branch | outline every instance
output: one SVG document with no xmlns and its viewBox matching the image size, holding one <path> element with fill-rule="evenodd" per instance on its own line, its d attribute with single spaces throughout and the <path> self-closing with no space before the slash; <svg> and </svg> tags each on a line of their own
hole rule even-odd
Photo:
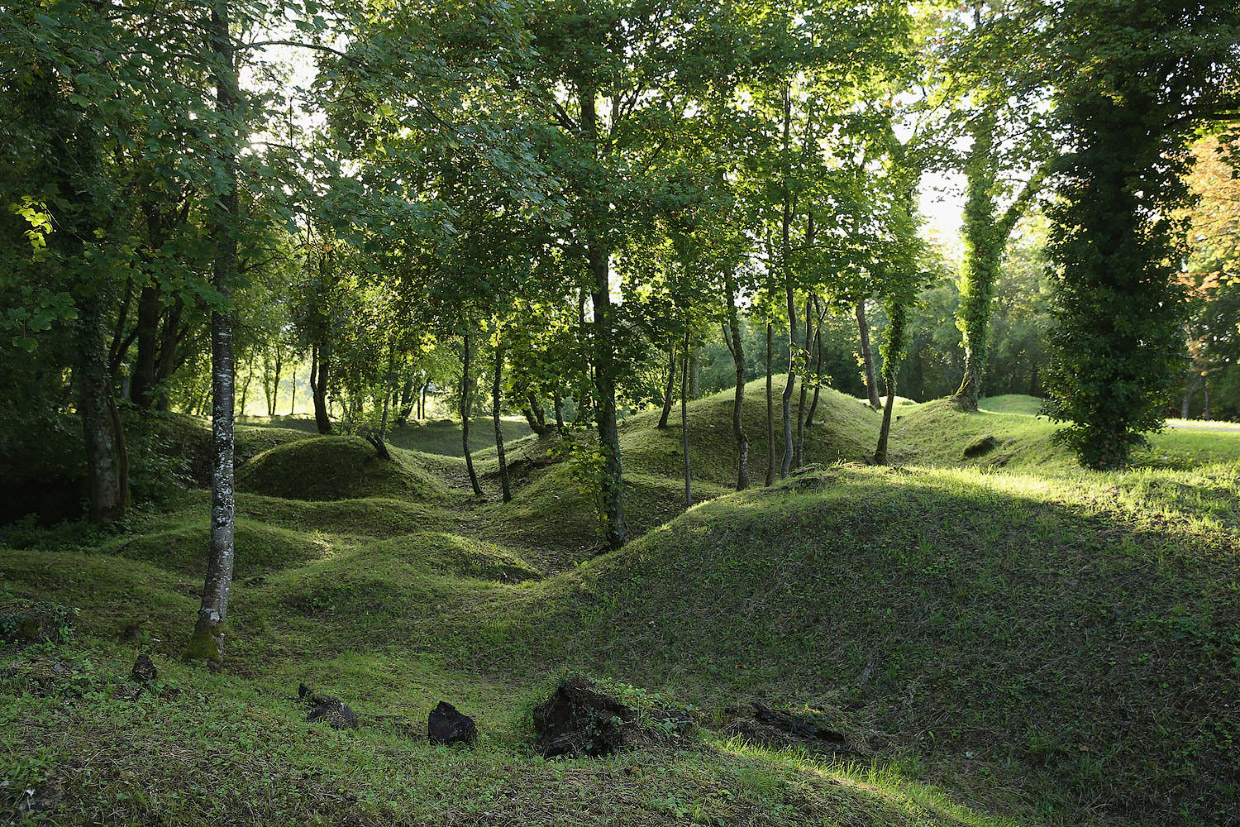
<svg viewBox="0 0 1240 827">
<path fill-rule="evenodd" d="M 997 229 L 1002 239 L 1007 239 L 1017 221 L 1040 190 L 1046 174 L 1049 163 L 1044 163 L 1034 174 L 1025 185 L 1015 200 L 1004 213 L 997 225 Z"/>
<path fill-rule="evenodd" d="M 286 40 L 272 40 L 270 41 L 260 41 L 247 44 L 234 44 L 234 50 L 239 51 L 264 48 L 271 46 L 286 46 L 296 48 L 300 48 L 328 53 L 347 60 L 356 60 L 342 51 L 324 45 Z"/>
</svg>

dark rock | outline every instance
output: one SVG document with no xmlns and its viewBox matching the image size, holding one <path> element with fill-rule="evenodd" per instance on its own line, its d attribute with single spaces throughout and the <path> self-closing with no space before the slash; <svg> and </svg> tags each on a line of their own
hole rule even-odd
<svg viewBox="0 0 1240 827">
<path fill-rule="evenodd" d="M 732 709 L 730 713 L 737 716 L 724 730 L 726 734 L 740 737 L 750 742 L 772 748 L 803 747 L 819 753 L 867 758 L 873 755 L 868 739 L 851 728 L 839 725 L 837 721 L 843 715 L 837 710 L 834 716 L 820 710 L 797 712 L 772 708 L 758 702 L 750 703 L 748 714 L 742 714 L 740 710 Z"/>
<path fill-rule="evenodd" d="M 475 721 L 471 717 L 464 714 L 448 703 L 440 701 L 434 710 L 430 712 L 428 720 L 428 737 L 431 744 L 442 744 L 473 743 L 477 734 Z"/>
<path fill-rule="evenodd" d="M 132 670 L 132 677 L 135 681 L 144 682 L 154 681 L 158 676 L 157 670 L 151 658 L 147 654 L 143 653 L 137 657 Z"/>
<path fill-rule="evenodd" d="M 27 644 L 47 642 L 63 642 L 66 638 L 72 622 L 73 610 L 45 601 L 19 600 L 0 606 L 0 642 Z"/>
<path fill-rule="evenodd" d="M 303 683 L 298 686 L 298 699 L 313 707 L 306 717 L 308 722 L 324 721 L 336 729 L 356 729 L 360 721 L 355 711 L 335 697 L 316 692 Z"/>
<path fill-rule="evenodd" d="M 1001 444 L 999 440 L 992 435 L 988 435 L 973 442 L 964 449 L 963 454 L 965 458 L 972 458 L 984 455 L 992 451 Z"/>
<path fill-rule="evenodd" d="M 562 756 L 579 757 L 602 757 L 634 742 L 640 735 L 636 713 L 632 708 L 598 690 L 592 682 L 579 676 L 572 676 L 562 681 L 554 694 L 533 711 L 535 731 L 540 734 L 534 749 L 545 758 Z"/>
</svg>

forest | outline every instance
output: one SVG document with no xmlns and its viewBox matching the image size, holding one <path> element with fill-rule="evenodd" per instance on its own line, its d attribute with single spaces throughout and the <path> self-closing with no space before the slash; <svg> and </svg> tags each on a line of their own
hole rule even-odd
<svg viewBox="0 0 1240 827">
<path fill-rule="evenodd" d="M 1224 0 L 16 0 L 0 5 L 0 679 L 0 821 L 66 824 L 1240 824 L 1240 200 L 1240 4 Z"/>
</svg>

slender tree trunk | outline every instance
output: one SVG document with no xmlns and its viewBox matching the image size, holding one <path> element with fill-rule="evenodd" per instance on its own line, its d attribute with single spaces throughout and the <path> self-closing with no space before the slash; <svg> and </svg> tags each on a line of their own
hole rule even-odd
<svg viewBox="0 0 1240 827">
<path fill-rule="evenodd" d="M 153 407 L 160 411 L 168 411 L 170 402 L 168 392 L 172 378 L 182 360 L 178 358 L 182 343 L 191 328 L 188 324 L 182 325 L 182 317 L 184 313 L 184 301 L 178 296 L 165 314 L 160 340 L 159 352 L 156 364 L 154 385 L 151 391 L 153 398 Z"/>
<path fill-rule="evenodd" d="M 587 225 L 585 236 L 587 263 L 592 278 L 591 293 L 593 307 L 594 357 L 594 374 L 600 405 L 597 415 L 599 445 L 603 455 L 602 495 L 601 499 L 605 526 L 605 545 L 613 550 L 622 546 L 627 538 L 623 499 L 623 476 L 618 430 L 614 328 L 614 310 L 610 294 L 609 265 L 610 252 L 596 222 L 606 222 L 607 204 L 591 204 L 595 219 Z M 595 99 L 596 89 L 584 83 L 580 90 L 580 119 L 582 136 L 593 152 L 597 152 L 599 134 Z"/>
<path fill-rule="evenodd" d="M 247 405 L 248 391 L 253 375 L 253 371 L 252 366 L 247 370 L 243 384 L 240 402 L 237 409 L 237 415 L 244 417 Z"/>
<path fill-rule="evenodd" d="M 80 412 L 84 430 L 89 484 L 90 520 L 97 525 L 107 525 L 123 518 L 128 510 L 130 499 L 128 460 L 123 428 L 107 368 L 105 329 L 100 295 L 85 296 L 77 302 L 79 318 L 77 366 Z"/>
<path fill-rule="evenodd" d="M 824 301 L 824 308 L 816 314 L 816 322 L 814 339 L 815 365 L 814 391 L 811 403 L 806 416 L 806 426 L 813 426 L 822 384 L 822 367 L 823 353 L 821 335 L 826 310 Z"/>
<path fill-rule="evenodd" d="M 700 398 L 701 348 L 696 344 L 691 348 L 689 398 L 696 399 Z"/>
<path fill-rule="evenodd" d="M 1181 419 L 1188 419 L 1190 415 L 1190 407 L 1192 398 L 1195 393 L 1197 385 L 1196 378 L 1187 384 L 1185 393 L 1183 396 L 1181 404 Z"/>
<path fill-rule="evenodd" d="M 282 353 L 277 349 L 275 360 L 274 375 L 272 383 L 272 390 L 271 395 L 268 401 L 268 416 L 273 418 L 276 414 L 276 408 L 278 400 L 278 392 L 282 368 Z"/>
<path fill-rule="evenodd" d="M 691 462 L 689 450 L 689 438 L 687 412 L 688 387 L 690 380 L 689 364 L 692 360 L 689 333 L 686 326 L 682 355 L 682 365 L 680 389 L 680 404 L 682 439 L 682 449 L 684 473 L 685 509 L 692 507 L 691 480 Z"/>
<path fill-rule="evenodd" d="M 781 266 L 783 272 L 788 319 L 789 341 L 789 358 L 786 382 L 782 396 L 782 416 L 784 440 L 784 451 L 781 463 L 780 478 L 786 478 L 790 472 L 794 454 L 793 431 L 791 417 L 791 404 L 796 378 L 796 359 L 797 327 L 794 289 L 789 269 L 791 254 L 790 236 L 793 208 L 791 194 L 784 197 L 781 227 Z M 790 89 L 786 86 L 783 92 L 784 115 L 783 136 L 783 145 L 786 152 L 790 144 L 791 116 L 791 102 Z"/>
<path fill-rule="evenodd" d="M 565 422 L 563 414 L 563 400 L 558 390 L 553 392 L 554 415 L 555 413 L 557 431 L 562 434 L 565 429 Z"/>
<path fill-rule="evenodd" d="M 296 368 L 294 368 L 292 375 L 290 410 L 290 417 L 295 416 L 295 409 L 297 385 L 297 377 Z"/>
<path fill-rule="evenodd" d="M 390 403 L 393 392 L 393 385 L 395 370 L 395 349 L 389 342 L 388 347 L 388 363 L 386 377 L 384 385 L 384 395 L 379 432 L 376 439 L 372 442 L 379 457 L 384 460 L 391 460 L 391 455 L 386 443 L 390 410 Z"/>
<path fill-rule="evenodd" d="M 870 405 L 876 410 L 880 409 L 882 405 L 879 393 L 868 324 L 865 309 L 865 298 L 858 302 L 856 309 L 856 317 L 858 324 L 865 378 L 866 387 Z"/>
<path fill-rule="evenodd" d="M 673 341 L 669 348 L 668 377 L 665 387 L 662 412 L 657 427 L 662 430 L 667 428 L 674 397 L 676 378 L 676 343 Z"/>
<path fill-rule="evenodd" d="M 765 387 L 767 438 L 767 461 L 765 481 L 765 486 L 770 486 L 774 480 L 775 458 L 775 429 L 773 407 L 772 349 L 773 345 L 773 325 L 769 320 L 766 324 Z"/>
<path fill-rule="evenodd" d="M 153 390 L 156 380 L 157 343 L 159 333 L 160 303 L 160 290 L 154 286 L 145 286 L 140 293 L 138 306 L 136 335 L 137 353 L 131 379 L 131 401 L 141 409 L 151 409 L 153 401 Z"/>
<path fill-rule="evenodd" d="M 506 463 L 505 450 L 501 418 L 502 371 L 503 367 L 504 349 L 502 344 L 496 344 L 495 361 L 492 389 L 493 417 L 497 455 L 503 502 L 508 503 L 512 498 L 509 475 Z"/>
<path fill-rule="evenodd" d="M 318 432 L 322 435 L 328 435 L 332 433 L 332 424 L 328 400 L 328 383 L 330 379 L 330 367 L 332 351 L 332 343 L 328 340 L 324 340 L 314 349 L 314 362 L 312 366 L 312 379 L 311 384 L 315 419 Z"/>
<path fill-rule="evenodd" d="M 1202 389 L 1204 398 L 1203 419 L 1208 421 L 1212 419 L 1211 399 L 1208 379 L 1203 378 L 1202 385 Z"/>
<path fill-rule="evenodd" d="M 419 418 L 425 420 L 427 416 L 426 410 L 427 396 L 429 384 L 429 379 L 423 383 L 420 395 L 420 409 Z"/>
<path fill-rule="evenodd" d="M 484 493 L 479 483 L 472 459 L 472 455 L 469 443 L 469 425 L 472 402 L 472 382 L 470 369 L 471 355 L 471 343 L 468 328 L 463 332 L 462 389 L 461 397 L 462 441 L 463 452 L 470 481 L 474 494 L 481 497 Z"/>
<path fill-rule="evenodd" d="M 736 302 L 736 287 L 734 275 L 729 268 L 725 277 L 725 285 L 728 319 L 728 332 L 730 336 L 730 350 L 733 356 L 735 373 L 735 386 L 733 406 L 733 430 L 738 450 L 738 460 L 736 490 L 745 490 L 749 484 L 748 464 L 749 444 L 744 428 L 743 409 L 745 386 L 745 376 L 744 355 L 739 318 Z"/>
<path fill-rule="evenodd" d="M 808 366 L 813 327 L 811 322 L 812 314 L 812 296 L 807 291 L 805 307 L 805 335 L 804 348 L 806 364 L 806 375 L 801 379 L 797 410 L 796 442 L 794 458 L 794 467 L 801 467 L 804 463 L 804 454 L 805 414 L 809 387 L 806 382 L 808 378 Z"/>
<path fill-rule="evenodd" d="M 241 220 L 237 186 L 237 147 L 231 138 L 221 136 L 222 151 L 220 161 L 225 187 L 212 211 L 212 235 L 216 244 L 213 279 L 215 289 L 220 293 L 222 308 L 212 312 L 212 397 L 213 456 L 210 557 L 196 627 L 184 657 L 188 660 L 203 661 L 217 668 L 222 662 L 228 603 L 234 564 L 234 408 L 235 368 L 233 358 L 233 318 L 231 306 L 232 287 L 237 275 L 237 229 Z M 216 64 L 217 110 L 221 117 L 232 123 L 240 100 L 229 23 L 229 0 L 216 0 L 212 10 L 210 38 Z"/>
<path fill-rule="evenodd" d="M 874 457 L 875 464 L 882 465 L 886 464 L 888 455 L 888 443 L 895 398 L 900 356 L 904 350 L 907 334 L 908 306 L 892 299 L 888 304 L 888 315 L 886 355 L 883 367 L 883 376 L 887 392 L 887 399 L 883 412 L 883 417 L 878 444 Z"/>
</svg>

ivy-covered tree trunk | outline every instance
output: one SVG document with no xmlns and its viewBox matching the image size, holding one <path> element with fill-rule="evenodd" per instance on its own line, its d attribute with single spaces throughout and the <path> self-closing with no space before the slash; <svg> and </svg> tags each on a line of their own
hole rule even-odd
<svg viewBox="0 0 1240 827">
<path fill-rule="evenodd" d="M 900 363 L 906 345 L 908 313 L 908 307 L 906 303 L 896 300 L 887 300 L 886 307 L 888 322 L 884 347 L 883 377 L 887 395 L 877 448 L 873 460 L 876 465 L 886 465 L 888 457 L 888 444 L 896 393 L 896 382 Z"/>
<path fill-rule="evenodd" d="M 617 369 L 615 362 L 615 313 L 610 293 L 609 264 L 610 252 L 599 224 L 606 220 L 607 204 L 593 204 L 585 236 L 586 255 L 593 309 L 593 366 L 598 402 L 597 421 L 600 447 L 603 457 L 601 492 L 605 543 L 608 548 L 620 548 L 627 539 L 627 528 L 624 515 L 622 465 L 619 441 L 616 397 Z M 593 153 L 597 151 L 599 135 L 594 87 L 584 83 L 579 91 L 581 134 Z"/>
<path fill-rule="evenodd" d="M 241 219 L 237 181 L 237 138 L 229 127 L 234 124 L 240 97 L 229 20 L 229 0 L 217 0 L 212 8 L 209 34 L 217 93 L 217 115 L 223 120 L 216 137 L 219 166 L 225 187 L 211 210 L 211 235 L 216 245 L 212 286 L 219 292 L 221 307 L 212 312 L 212 488 L 210 548 L 207 573 L 195 630 L 185 654 L 186 660 L 209 663 L 214 669 L 221 666 L 235 553 L 234 418 L 235 371 L 233 349 L 232 291 L 237 275 L 237 235 Z"/>
<path fill-rule="evenodd" d="M 725 289 L 727 305 L 727 328 L 725 332 L 729 338 L 729 349 L 734 360 L 735 384 L 732 417 L 733 431 L 737 444 L 737 475 L 736 490 L 745 490 L 749 484 L 748 460 L 749 456 L 749 443 L 744 429 L 743 408 L 745 389 L 745 369 L 744 354 L 736 296 L 737 289 L 733 273 L 729 268 L 725 277 Z"/>
<path fill-rule="evenodd" d="M 509 475 L 506 460 L 501 418 L 502 398 L 502 372 L 504 357 L 504 349 L 502 344 L 497 344 L 495 354 L 495 362 L 492 389 L 493 418 L 497 455 L 501 485 L 502 499 L 505 503 L 510 502 L 512 498 Z"/>
<path fill-rule="evenodd" d="M 880 409 L 882 405 L 879 393 L 871 343 L 869 326 L 867 321 L 865 309 L 865 298 L 858 301 L 856 308 L 856 317 L 858 325 L 862 360 L 864 370 L 866 389 L 870 405 L 876 410 Z"/>
<path fill-rule="evenodd" d="M 85 440 L 91 522 L 97 525 L 108 525 L 124 517 L 130 504 L 128 460 L 123 428 L 111 384 L 106 362 L 105 324 L 101 307 L 101 297 L 97 294 L 83 297 L 77 301 L 78 317 L 77 365 L 75 378 L 78 384 L 80 411 Z"/>
<path fill-rule="evenodd" d="M 468 474 L 473 491 L 475 495 L 481 497 L 484 493 L 479 483 L 472 459 L 472 455 L 469 443 L 469 426 L 472 403 L 472 389 L 473 383 L 471 375 L 471 338 L 467 327 L 463 334 L 462 383 L 460 410 L 462 425 L 462 447 Z"/>
<path fill-rule="evenodd" d="M 1056 436 L 1069 444 L 1085 467 L 1114 471 L 1127 466 L 1132 450 L 1144 442 L 1143 432 L 1162 428 L 1166 403 L 1186 364 L 1182 292 L 1175 280 L 1178 259 L 1168 214 L 1181 185 L 1165 159 L 1166 142 L 1151 123 L 1153 112 L 1171 118 L 1168 107 L 1137 89 L 1120 101 L 1099 95 L 1069 103 L 1064 112 L 1076 128 L 1079 149 L 1060 161 L 1062 184 L 1052 215 L 1051 253 L 1061 272 L 1053 282 L 1053 315 L 1057 326 L 1051 340 L 1054 362 L 1047 382 L 1051 417 L 1072 422 Z"/>
</svg>

